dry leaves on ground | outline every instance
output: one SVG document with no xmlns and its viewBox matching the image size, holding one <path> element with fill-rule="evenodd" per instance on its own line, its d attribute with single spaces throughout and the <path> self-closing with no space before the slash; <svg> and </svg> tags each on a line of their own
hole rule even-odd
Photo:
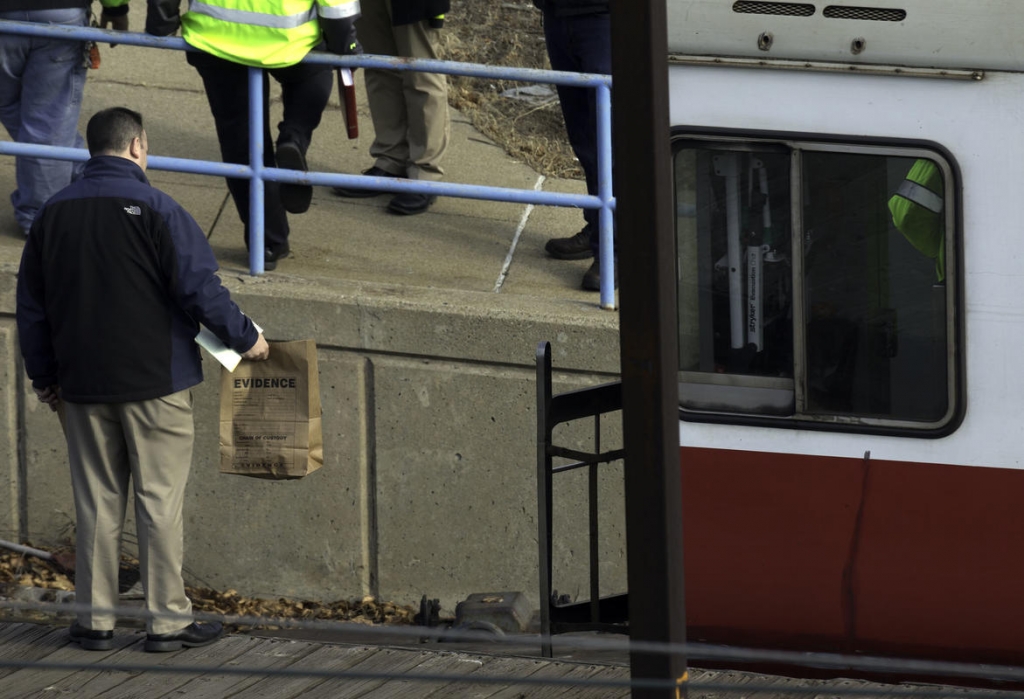
<svg viewBox="0 0 1024 699">
<path fill-rule="evenodd" d="M 274 620 L 328 620 L 375 624 L 403 625 L 412 623 L 416 612 L 413 607 L 378 601 L 371 598 L 349 601 L 321 602 L 280 598 L 268 599 L 241 596 L 235 590 L 219 591 L 201 587 L 186 587 L 196 611 L 232 617 L 256 617 L 267 619 L 266 623 L 247 625 L 251 627 L 275 628 Z M 73 572 L 63 572 L 51 562 L 35 557 L 13 552 L 0 551 L 0 598 L 12 595 L 14 587 L 32 587 L 60 590 L 74 590 Z M 125 555 L 122 560 L 122 589 L 130 586 L 138 577 L 138 561 Z"/>
</svg>

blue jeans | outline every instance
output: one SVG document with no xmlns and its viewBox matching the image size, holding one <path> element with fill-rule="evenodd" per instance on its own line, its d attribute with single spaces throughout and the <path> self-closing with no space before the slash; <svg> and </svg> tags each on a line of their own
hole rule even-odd
<svg viewBox="0 0 1024 699">
<path fill-rule="evenodd" d="M 544 14 L 544 30 L 548 55 L 553 70 L 605 74 L 611 74 L 611 44 L 610 15 L 597 14 L 557 17 L 549 2 Z M 557 90 L 570 144 L 584 171 L 588 194 L 598 196 L 596 93 L 595 89 L 558 86 Z M 598 252 L 599 209 L 584 209 L 584 217 L 591 234 L 591 245 L 596 257 Z"/>
<path fill-rule="evenodd" d="M 78 131 L 78 123 L 86 74 L 84 63 L 84 48 L 83 42 L 4 34 L 0 38 L 0 121 L 15 142 L 68 147 L 84 147 L 84 141 Z M 27 232 L 41 206 L 52 196 L 67 185 L 81 170 L 82 164 L 59 160 L 24 157 L 16 157 L 16 190 L 10 195 L 17 223 Z M 83 8 L 0 12 L 0 19 L 80 26 L 87 25 L 87 11 Z"/>
</svg>

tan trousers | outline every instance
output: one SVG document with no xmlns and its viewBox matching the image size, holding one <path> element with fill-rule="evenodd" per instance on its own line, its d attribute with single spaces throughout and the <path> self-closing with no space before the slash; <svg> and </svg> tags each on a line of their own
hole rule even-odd
<svg viewBox="0 0 1024 699">
<path fill-rule="evenodd" d="M 375 135 L 370 151 L 376 166 L 392 174 L 423 180 L 439 180 L 444 175 L 440 163 L 451 139 L 447 97 L 447 80 L 445 75 L 407 71 L 368 70 L 364 74 Z M 396 27 L 391 26 L 391 0 L 361 0 L 362 17 L 356 22 L 357 34 L 366 53 L 382 55 L 437 59 L 440 30 L 430 28 L 425 21 Z"/>
<path fill-rule="evenodd" d="M 141 579 L 146 595 L 146 609 L 153 617 L 147 620 L 147 632 L 156 634 L 169 633 L 190 625 L 190 618 L 166 618 L 159 615 L 192 615 L 191 601 L 186 597 L 182 575 L 183 551 L 183 499 L 192 457 L 194 434 L 191 390 L 185 390 L 164 397 L 138 402 L 107 404 L 65 404 L 66 433 L 77 518 L 76 553 L 76 602 L 94 608 L 78 614 L 78 623 L 93 630 L 112 630 L 116 624 L 113 609 L 118 604 L 118 577 L 122 532 L 130 487 L 134 487 Z"/>
</svg>

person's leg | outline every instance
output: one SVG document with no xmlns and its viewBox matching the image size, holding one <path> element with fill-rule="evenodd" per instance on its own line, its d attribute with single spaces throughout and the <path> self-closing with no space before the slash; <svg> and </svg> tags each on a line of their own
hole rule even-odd
<svg viewBox="0 0 1024 699">
<path fill-rule="evenodd" d="M 407 150 L 407 176 L 412 179 L 436 181 L 443 177 L 441 162 L 450 140 L 450 127 L 447 98 L 447 79 L 445 75 L 410 71 L 402 74 L 402 99 L 404 103 L 406 128 L 405 143 Z M 440 30 L 431 28 L 423 21 L 392 28 L 399 55 L 407 57 L 437 59 Z M 422 214 L 435 202 L 437 196 L 415 193 L 401 193 L 394 196 L 387 207 L 389 212 L 401 215 Z"/>
<path fill-rule="evenodd" d="M 579 73 L 611 74 L 611 40 L 609 14 L 599 14 L 567 18 L 569 46 Z M 598 196 L 597 127 L 597 94 L 595 89 L 583 89 L 573 97 L 572 112 L 572 126 L 568 125 L 571 119 L 566 116 L 567 130 L 571 143 L 584 171 L 588 194 Z M 587 209 L 584 214 L 591 232 L 591 246 L 594 256 L 598 256 L 598 235 L 600 219 L 600 210 Z"/>
<path fill-rule="evenodd" d="M 319 126 L 334 85 L 333 70 L 330 66 L 300 63 L 293 66 L 267 71 L 281 84 L 282 92 L 283 120 L 278 124 L 279 134 L 277 144 L 288 141 L 296 143 L 304 154 L 308 150 L 314 130 Z"/>
<path fill-rule="evenodd" d="M 588 153 L 586 140 L 581 138 L 581 132 L 585 131 L 589 116 L 588 89 L 558 86 L 557 91 L 569 141 L 584 171 L 589 193 L 591 185 L 591 177 L 587 167 L 594 162 L 594 157 Z M 552 69 L 563 71 L 580 72 L 582 67 L 574 47 L 572 27 L 572 18 L 559 18 L 549 7 L 544 14 L 544 29 L 546 46 Z M 551 256 L 560 259 L 582 259 L 593 256 L 591 240 L 596 238 L 597 227 L 596 212 L 589 210 L 583 210 L 585 225 L 580 232 L 565 238 L 554 238 L 547 241 L 545 249 Z"/>
<path fill-rule="evenodd" d="M 408 176 L 409 155 L 407 111 L 403 89 L 403 74 L 398 71 L 367 69 L 364 74 L 368 100 L 375 134 L 369 153 L 374 159 L 374 166 L 392 175 Z M 357 33 L 365 53 L 394 56 L 400 55 L 391 23 L 391 11 L 390 0 L 364 0 L 361 4 L 362 15 L 356 23 Z"/>
<path fill-rule="evenodd" d="M 0 118 L 13 139 L 25 143 L 70 147 L 82 146 L 82 140 L 77 130 L 86 73 L 83 43 L 76 41 L 8 36 L 0 44 L 0 91 Z M 23 229 L 28 229 L 40 207 L 58 191 L 70 183 L 76 166 L 69 161 L 24 157 L 17 157 L 16 162 L 16 189 L 11 198 L 17 221 Z M 87 13 L 80 7 L 59 10 L 38 10 L 0 14 L 4 18 L 71 26 L 85 26 Z"/>
<path fill-rule="evenodd" d="M 311 142 L 313 132 L 319 124 L 333 88 L 333 71 L 330 66 L 300 63 L 293 66 L 267 71 L 282 85 L 283 119 L 278 125 L 279 133 L 275 152 L 278 167 L 303 171 L 307 170 L 305 155 Z M 293 213 L 302 213 L 308 210 L 312 196 L 312 186 L 303 184 L 280 184 L 281 202 L 287 211 Z"/>
<path fill-rule="evenodd" d="M 76 512 L 76 571 L 75 579 L 76 603 L 90 608 L 76 616 L 78 624 L 94 631 L 109 631 L 115 627 L 115 615 L 111 610 L 118 604 L 118 575 L 120 560 L 121 536 L 128 495 L 130 468 L 122 427 L 115 406 L 103 404 L 83 404 L 65 403 L 65 429 Z"/>
<path fill-rule="evenodd" d="M 185 390 L 164 397 L 145 401 L 120 404 L 119 409 L 123 423 L 134 489 L 141 578 L 146 597 L 147 611 L 156 616 L 146 621 L 149 634 L 166 634 L 188 627 L 191 623 L 192 605 L 185 592 L 182 575 L 183 555 L 183 506 L 185 487 L 191 466 L 194 436 L 191 390 Z"/>
<path fill-rule="evenodd" d="M 444 174 L 440 164 L 450 140 L 450 126 L 447 97 L 447 77 L 443 74 L 415 72 L 403 72 L 403 91 L 406 114 L 409 167 L 408 176 L 413 179 L 440 180 Z M 397 27 L 393 29 L 399 55 L 416 58 L 439 59 L 438 48 L 440 38 L 440 29 L 431 29 L 425 21 Z"/>
<path fill-rule="evenodd" d="M 215 123 L 223 161 L 228 163 L 249 164 L 248 68 L 206 54 L 189 52 L 186 60 L 196 68 L 202 79 Z M 289 228 L 286 212 L 281 204 L 279 184 L 265 181 L 265 247 L 269 254 L 287 247 Z M 240 218 L 244 225 L 245 245 L 249 247 L 249 221 L 250 183 L 248 179 L 227 178 L 227 184 Z M 264 74 L 264 166 L 275 167 L 275 161 L 268 120 L 269 115 L 268 82 Z"/>
</svg>

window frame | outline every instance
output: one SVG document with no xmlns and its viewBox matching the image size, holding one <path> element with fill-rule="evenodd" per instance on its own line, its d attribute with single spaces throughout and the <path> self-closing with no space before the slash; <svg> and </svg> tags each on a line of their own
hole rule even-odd
<svg viewBox="0 0 1024 699">
<path fill-rule="evenodd" d="M 941 438 L 954 432 L 962 422 L 966 410 L 963 269 L 962 245 L 963 233 L 962 180 L 957 161 L 946 147 L 932 141 L 807 133 L 674 126 L 671 130 L 673 173 L 672 188 L 674 201 L 678 191 L 675 178 L 675 162 L 680 151 L 705 143 L 742 151 L 783 146 L 790 151 L 790 239 L 793 270 L 792 309 L 793 379 L 764 381 L 764 377 L 677 371 L 677 384 L 690 386 L 749 387 L 762 388 L 773 383 L 793 382 L 793 414 L 785 415 L 683 407 L 679 397 L 679 419 L 689 422 L 733 424 L 796 429 L 862 433 L 922 438 Z M 945 243 L 947 411 L 940 419 L 928 422 L 872 416 L 807 413 L 805 307 L 803 204 L 803 153 L 809 152 L 915 158 L 926 158 L 939 164 L 944 180 L 944 207 Z M 673 235 L 678 244 L 677 230 Z"/>
</svg>

